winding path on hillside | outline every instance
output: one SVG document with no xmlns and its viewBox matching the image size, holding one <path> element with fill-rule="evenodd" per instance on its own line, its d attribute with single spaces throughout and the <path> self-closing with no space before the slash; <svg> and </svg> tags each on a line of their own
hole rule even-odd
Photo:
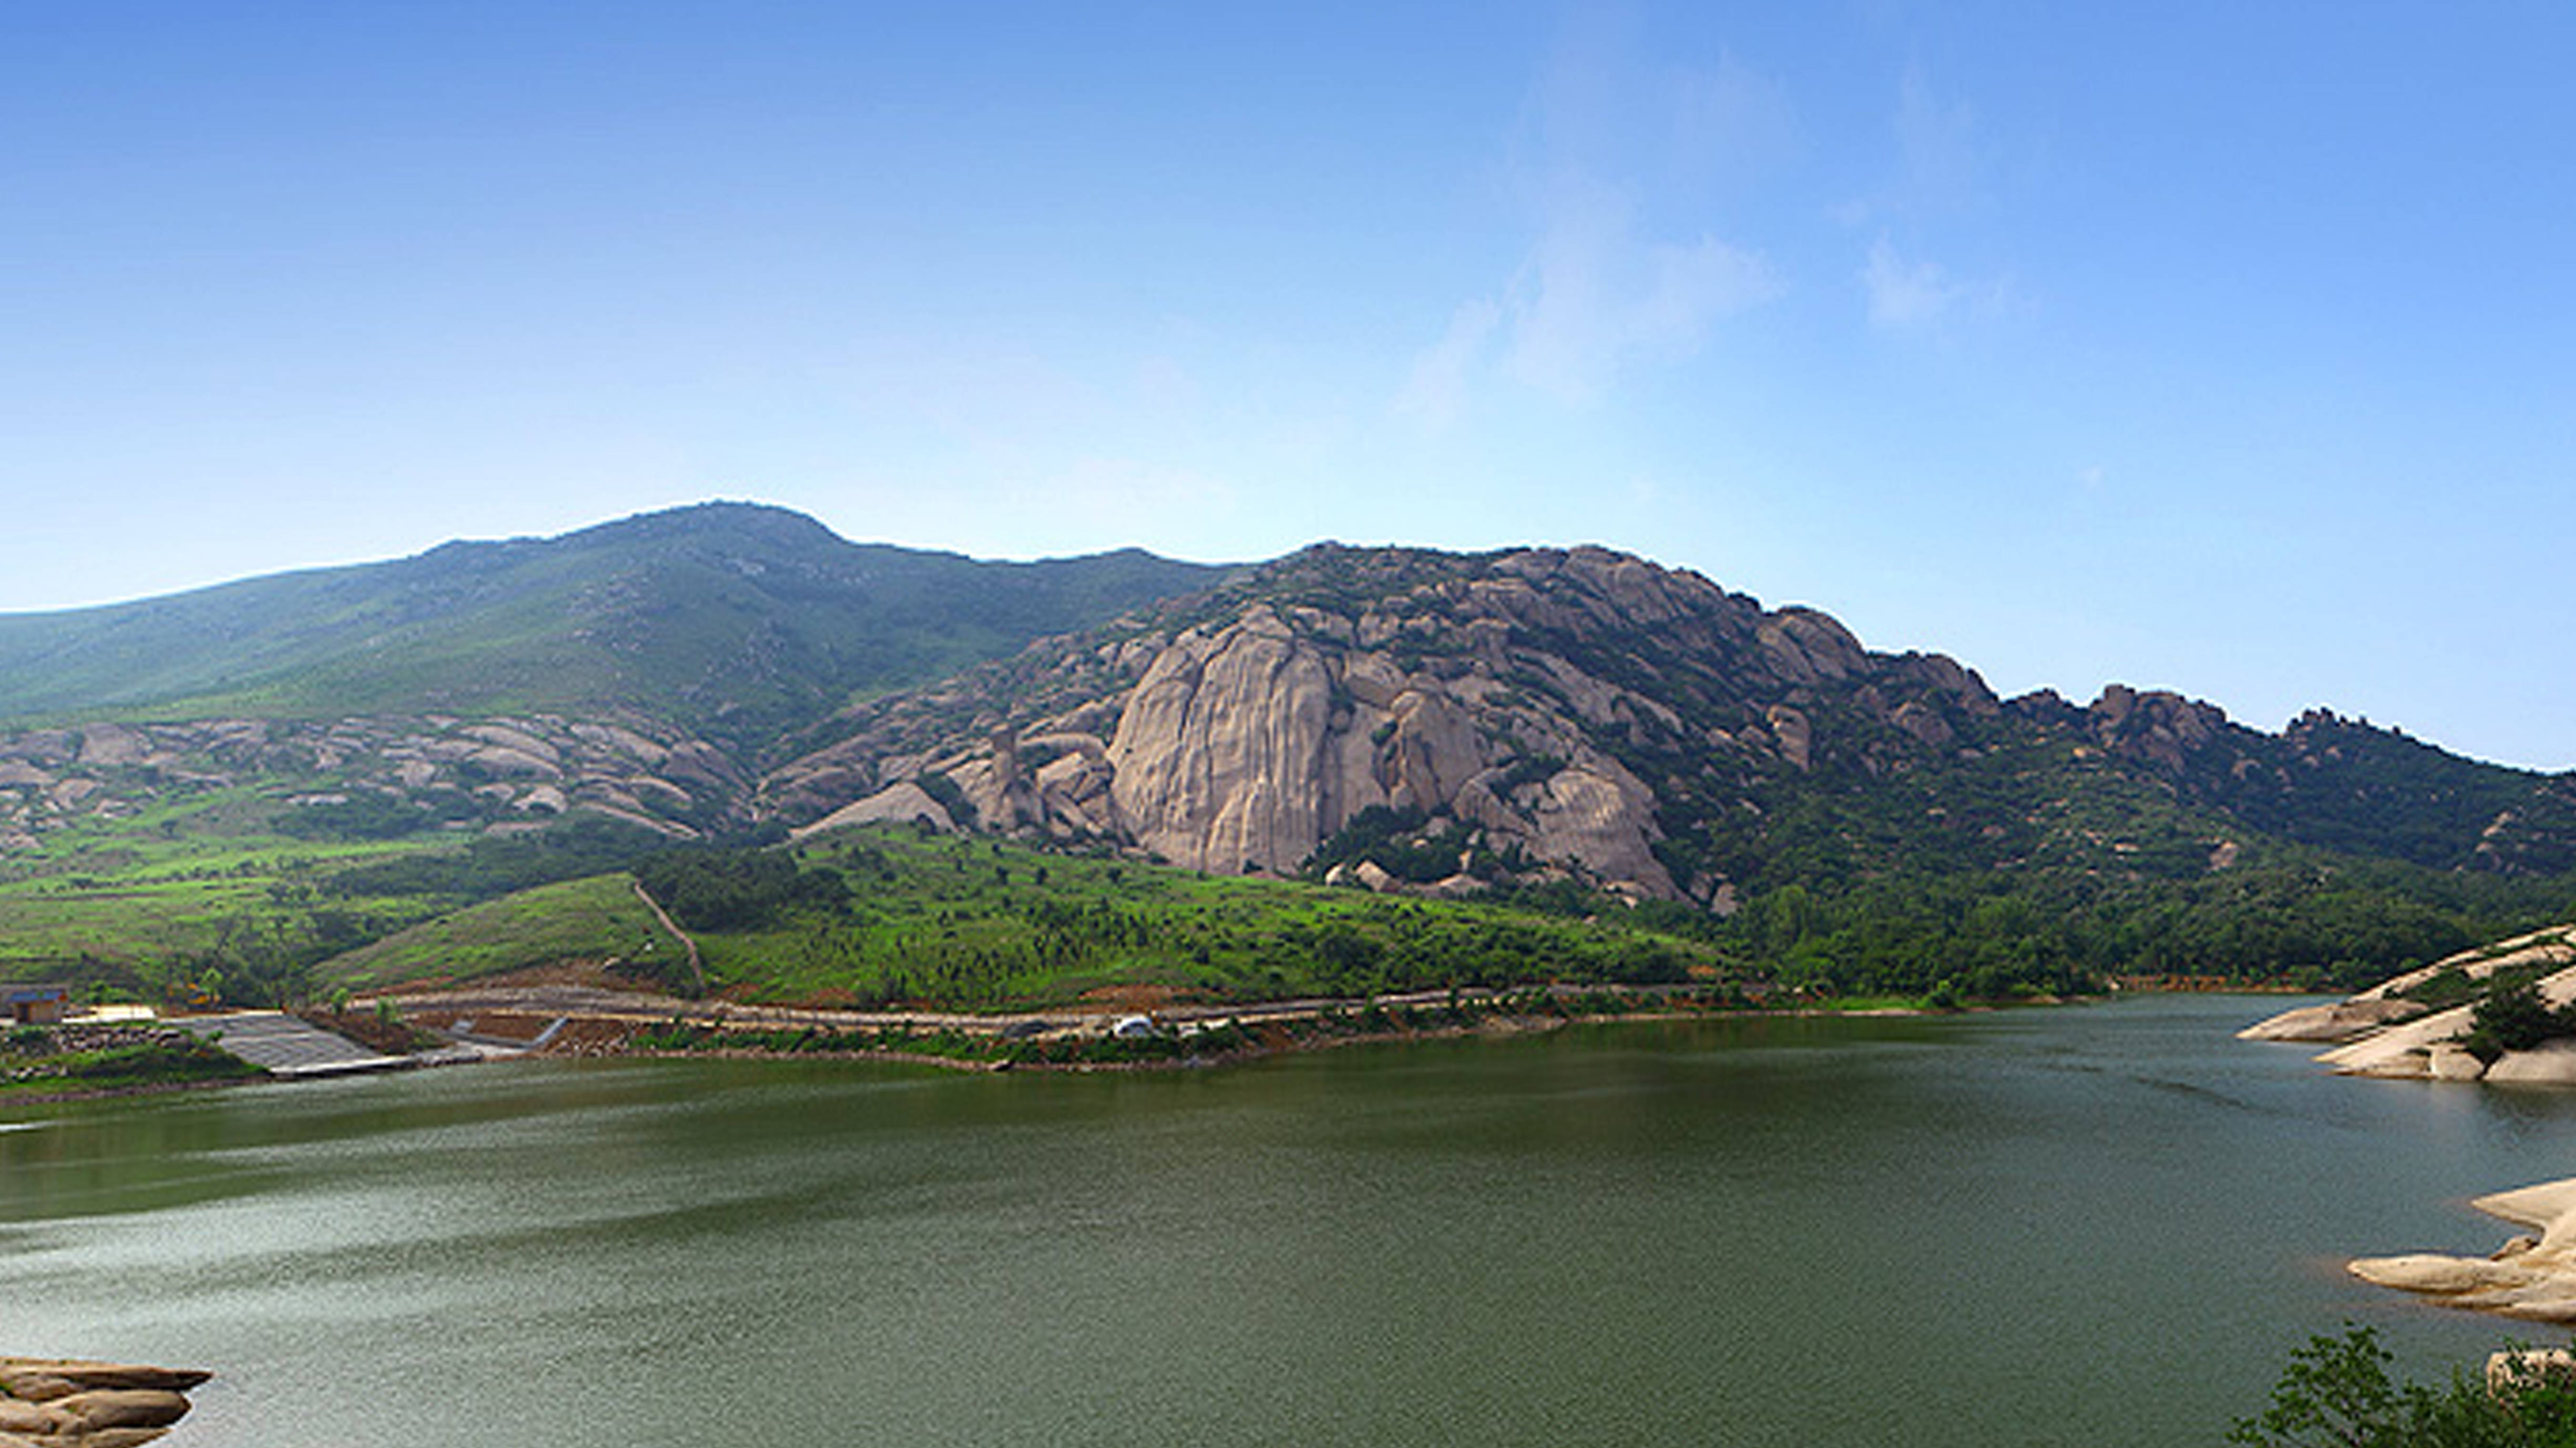
<svg viewBox="0 0 2576 1448">
<path fill-rule="evenodd" d="M 699 949 L 694 939 L 683 931 L 658 901 L 654 899 L 639 879 L 632 882 L 635 895 L 654 915 L 663 929 L 684 948 L 691 979 L 697 993 L 702 996 L 706 988 Z"/>
</svg>

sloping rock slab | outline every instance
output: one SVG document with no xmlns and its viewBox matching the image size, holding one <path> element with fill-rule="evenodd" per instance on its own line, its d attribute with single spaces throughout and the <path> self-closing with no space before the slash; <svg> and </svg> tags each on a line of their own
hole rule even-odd
<svg viewBox="0 0 2576 1448">
<path fill-rule="evenodd" d="M 0 1357 L 0 1448 L 130 1448 L 159 1439 L 190 1410 L 187 1394 L 210 1378 L 208 1372 L 76 1359 Z"/>
<path fill-rule="evenodd" d="M 2532 1321 L 2576 1325 L 2576 1178 L 2486 1196 L 2472 1203 L 2480 1211 L 2510 1223 L 2540 1229 L 2539 1237 L 2518 1236 L 2486 1258 L 2420 1253 L 2352 1260 L 2347 1270 L 2365 1281 L 2414 1293 L 2444 1305 Z"/>
</svg>

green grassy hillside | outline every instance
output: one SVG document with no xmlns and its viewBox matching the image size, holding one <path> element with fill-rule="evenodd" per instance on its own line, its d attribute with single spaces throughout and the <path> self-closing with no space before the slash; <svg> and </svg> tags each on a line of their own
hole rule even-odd
<svg viewBox="0 0 2576 1448">
<path fill-rule="evenodd" d="M 543 885 L 440 915 L 321 964 L 312 976 L 312 989 L 326 996 L 344 988 L 360 993 L 402 985 L 460 982 L 567 961 L 634 965 L 638 979 L 657 980 L 663 960 L 677 957 L 679 947 L 663 933 L 626 875 L 616 873 Z"/>
<path fill-rule="evenodd" d="M 403 859 L 440 847 L 434 839 L 347 845 L 296 838 L 268 827 L 275 806 L 249 791 L 225 789 L 120 819 L 87 819 L 50 837 L 42 854 L 0 854 L 0 980 L 68 979 L 123 995 L 159 998 L 213 973 L 242 985 L 289 962 L 315 961 L 435 914 L 445 902 L 409 889 L 340 893 L 324 884 L 353 869 Z"/>
<path fill-rule="evenodd" d="M 1486 904 L 1401 899 L 1263 878 L 1215 878 L 1108 858 L 1048 854 L 1001 842 L 902 832 L 852 831 L 787 851 L 685 851 L 641 861 L 638 870 L 700 946 L 709 990 L 745 1002 L 995 1009 L 1065 1004 L 1102 991 L 1240 1001 L 1543 980 L 1673 983 L 1737 977 L 1720 949 L 1616 915 L 1593 920 Z M 677 950 L 636 903 L 628 876 L 618 874 L 527 891 L 436 919 L 319 965 L 313 989 L 376 989 L 416 980 L 450 982 L 572 960 L 621 962 L 632 977 L 685 988 Z"/>
</svg>

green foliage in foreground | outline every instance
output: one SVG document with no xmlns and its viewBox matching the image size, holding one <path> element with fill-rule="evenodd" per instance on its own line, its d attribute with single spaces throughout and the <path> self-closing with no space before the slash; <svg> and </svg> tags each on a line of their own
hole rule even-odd
<svg viewBox="0 0 2576 1448">
<path fill-rule="evenodd" d="M 578 815 L 534 833 L 477 838 L 455 849 L 414 852 L 337 872 L 324 888 L 332 895 L 429 897 L 456 902 L 477 902 L 548 884 L 619 870 L 667 844 L 661 834 L 609 818 Z"/>
<path fill-rule="evenodd" d="M 313 840 L 280 833 L 278 804 L 244 789 L 210 793 L 124 818 L 87 820 L 48 836 L 43 853 L 0 857 L 0 979 L 63 981 L 105 998 L 187 1001 L 206 988 L 232 1005 L 284 1006 L 313 996 L 322 963 L 507 894 L 615 871 L 668 843 L 657 833 L 610 820 L 578 816 L 543 831 L 459 840 L 431 835 L 388 840 Z M 538 926 L 523 920 L 502 935 L 533 933 L 562 946 L 558 956 L 538 940 L 521 949 L 505 938 L 492 944 L 518 962 L 629 951 L 650 924 L 637 905 L 631 927 L 600 951 L 578 917 Z M 446 942 L 466 946 L 465 974 L 498 967 L 471 948 L 483 940 L 480 921 Z M 406 964 L 396 975 L 441 973 Z"/>
<path fill-rule="evenodd" d="M 2341 1337 L 2316 1336 L 2294 1353 L 2264 1412 L 2235 1424 L 2227 1441 L 2256 1448 L 2576 1448 L 2576 1373 L 2526 1366 L 2493 1383 L 2459 1368 L 2440 1386 L 2395 1380 L 2389 1374 L 2390 1356 L 2368 1327 L 2349 1326 Z"/>
<path fill-rule="evenodd" d="M 750 848 L 690 846 L 657 851 L 634 865 L 634 877 L 686 928 L 705 930 L 761 929 L 797 907 L 830 908 L 846 899 L 847 881 L 829 868 L 802 868 L 784 852 Z"/>
<path fill-rule="evenodd" d="M 432 846 L 413 841 L 348 844 L 294 840 L 268 830 L 258 801 L 236 792 L 193 800 L 129 818 L 90 820 L 48 836 L 43 853 L 0 857 L 0 979 L 64 981 L 99 999 L 182 999 L 212 971 L 236 1003 L 270 1005 L 293 993 L 312 964 L 433 915 L 449 903 L 433 897 L 337 888 L 337 878 L 357 867 L 396 862 Z"/>
</svg>

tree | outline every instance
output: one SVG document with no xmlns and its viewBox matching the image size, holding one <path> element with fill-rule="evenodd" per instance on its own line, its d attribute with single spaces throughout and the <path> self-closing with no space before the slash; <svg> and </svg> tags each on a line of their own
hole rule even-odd
<svg viewBox="0 0 2576 1448">
<path fill-rule="evenodd" d="M 2576 1448 L 2576 1381 L 2566 1370 L 2520 1359 L 2520 1365 L 2476 1379 L 2457 1369 L 2441 1387 L 2393 1380 L 2387 1370 L 2391 1357 L 2370 1328 L 2348 1325 L 2340 1338 L 2317 1335 L 2294 1353 L 2264 1413 L 2235 1423 L 2227 1441 L 2253 1448 Z"/>
<path fill-rule="evenodd" d="M 2543 999 L 2535 979 L 2519 977 L 2496 984 L 2481 998 L 2473 1013 L 2474 1031 L 2482 1034 L 2505 1051 L 2529 1050 L 2550 1038 L 2569 1033 L 2572 1023 Z"/>
</svg>

